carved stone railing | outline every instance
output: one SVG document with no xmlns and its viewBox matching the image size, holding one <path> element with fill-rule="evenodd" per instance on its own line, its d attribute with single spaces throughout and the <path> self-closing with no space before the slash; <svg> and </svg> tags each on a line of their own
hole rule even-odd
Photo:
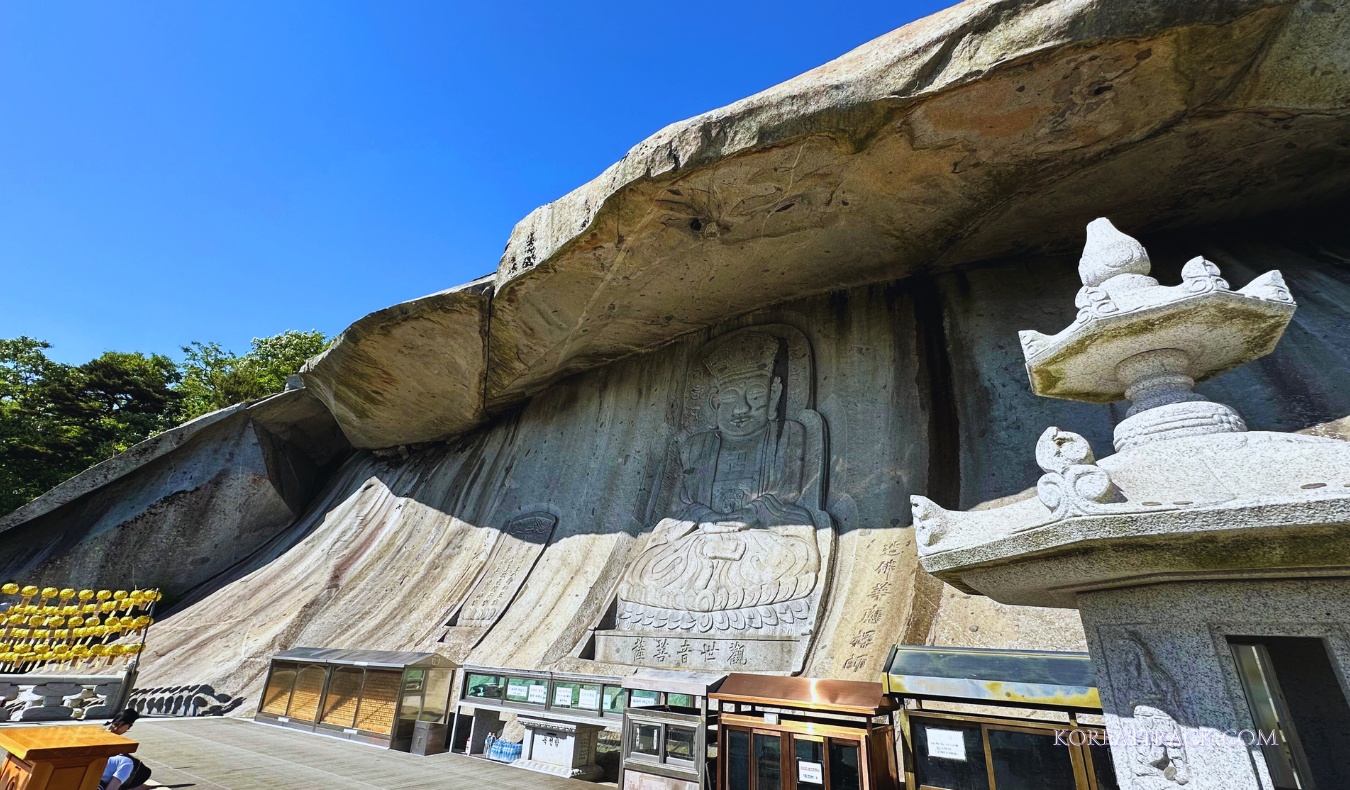
<svg viewBox="0 0 1350 790">
<path fill-rule="evenodd" d="M 124 674 L 112 675 L 42 675 L 35 674 L 0 675 L 0 721 L 52 721 L 111 718 L 121 706 L 125 697 L 124 690 L 129 683 L 134 681 L 134 669 Z"/>
</svg>

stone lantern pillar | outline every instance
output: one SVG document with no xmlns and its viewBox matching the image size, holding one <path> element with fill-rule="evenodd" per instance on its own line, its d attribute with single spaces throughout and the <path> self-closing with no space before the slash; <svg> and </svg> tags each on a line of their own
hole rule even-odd
<svg viewBox="0 0 1350 790">
<path fill-rule="evenodd" d="M 1194 384 L 1263 356 L 1275 347 L 1296 307 L 1278 271 L 1233 291 L 1213 263 L 1198 257 L 1185 264 L 1179 286 L 1159 285 L 1142 245 L 1100 218 L 1089 225 L 1074 323 L 1055 335 L 1020 333 L 1031 386 L 1038 395 L 1102 403 L 1130 399 L 1129 416 L 1114 429 L 1115 454 L 1098 459 L 1084 437 L 1051 426 L 1034 448 L 1042 474 L 1033 492 L 1003 507 L 969 512 L 946 511 L 922 496 L 912 500 L 922 566 L 955 587 L 1009 604 L 1078 608 L 1097 673 L 1120 788 L 1222 790 L 1350 787 L 1350 525 L 1350 442 L 1307 435 L 1249 431 L 1234 407 L 1209 401 L 1191 389 Z"/>
</svg>

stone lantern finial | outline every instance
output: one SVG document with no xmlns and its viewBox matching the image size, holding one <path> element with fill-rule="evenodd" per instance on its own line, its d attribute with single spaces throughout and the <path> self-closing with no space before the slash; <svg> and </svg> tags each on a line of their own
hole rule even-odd
<svg viewBox="0 0 1350 790">
<path fill-rule="evenodd" d="M 1079 271 L 1083 284 L 1075 299 L 1079 311 L 1074 322 L 1055 336 L 1025 330 L 1020 336 L 1033 391 L 1043 396 L 1103 403 L 1128 398 L 1132 403 L 1128 418 L 1116 426 L 1116 449 L 1176 436 L 1247 430 L 1238 413 L 1226 405 L 1213 403 L 1191 389 L 1195 383 L 1263 356 L 1273 350 L 1296 307 L 1278 271 L 1269 272 L 1234 292 L 1212 262 L 1197 256 L 1183 266 L 1181 285 L 1164 286 L 1151 276 L 1149 256 L 1141 243 L 1116 229 L 1105 217 L 1090 222 Z"/>
<path fill-rule="evenodd" d="M 1096 287 L 1120 274 L 1149 275 L 1151 268 L 1150 260 L 1144 246 L 1135 239 L 1120 232 L 1107 218 L 1098 218 L 1087 225 L 1087 238 L 1078 268 L 1082 283 L 1086 286 Z"/>
</svg>

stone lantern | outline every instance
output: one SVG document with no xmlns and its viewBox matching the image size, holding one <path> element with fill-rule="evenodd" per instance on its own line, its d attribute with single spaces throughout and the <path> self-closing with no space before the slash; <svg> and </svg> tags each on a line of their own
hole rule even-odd
<svg viewBox="0 0 1350 790">
<path fill-rule="evenodd" d="M 1237 410 L 1194 393 L 1193 384 L 1259 358 L 1273 350 L 1296 308 L 1279 272 L 1270 272 L 1233 291 L 1214 264 L 1198 256 L 1183 266 L 1181 285 L 1159 285 L 1141 243 L 1099 218 L 1088 226 L 1074 323 L 1055 335 L 1020 333 L 1032 389 L 1041 396 L 1105 403 L 1128 398 L 1133 405 L 1114 431 L 1115 454 L 1099 459 L 1082 436 L 1051 426 L 1034 449 L 1043 473 L 1033 490 L 1003 507 L 967 512 L 946 511 L 922 496 L 912 501 L 922 567 L 957 588 L 1008 604 L 1078 608 L 1097 674 L 1119 787 L 1232 790 L 1287 788 L 1350 788 L 1350 709 L 1345 702 L 1350 666 L 1350 442 L 1316 436 L 1248 430 Z"/>
</svg>

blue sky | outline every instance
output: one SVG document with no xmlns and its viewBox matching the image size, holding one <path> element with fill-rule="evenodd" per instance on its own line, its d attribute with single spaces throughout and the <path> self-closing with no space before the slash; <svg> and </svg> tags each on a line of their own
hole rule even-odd
<svg viewBox="0 0 1350 790">
<path fill-rule="evenodd" d="M 946 4 L 940 2 L 830 3 L 638 3 L 271 2 L 9 2 L 0 6 L 0 337 L 33 336 L 53 342 L 55 359 L 79 363 L 106 350 L 170 353 L 191 340 L 214 341 L 243 352 L 251 338 L 291 329 L 319 329 L 331 335 L 371 310 L 455 285 L 494 270 L 511 227 L 528 212 L 584 183 L 661 126 L 734 101 L 803 72 Z"/>
</svg>

